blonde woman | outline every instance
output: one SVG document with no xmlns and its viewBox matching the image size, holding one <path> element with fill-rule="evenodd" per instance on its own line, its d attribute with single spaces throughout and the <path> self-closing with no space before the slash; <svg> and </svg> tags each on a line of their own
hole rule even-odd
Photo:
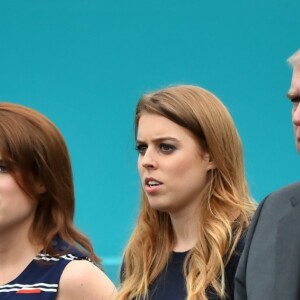
<svg viewBox="0 0 300 300">
<path fill-rule="evenodd" d="M 118 299 L 182 300 L 233 299 L 233 287 L 234 277 L 239 258 L 244 246 L 244 237 L 255 207 L 249 195 L 244 170 L 242 147 L 237 130 L 229 113 L 223 104 L 211 93 L 199 87 L 188 85 L 181 85 L 160 90 L 143 96 L 137 104 L 135 119 L 136 137 L 136 146 L 138 153 L 138 167 L 142 188 L 142 203 L 136 226 L 125 250 L 121 276 L 122 282 Z"/>
</svg>

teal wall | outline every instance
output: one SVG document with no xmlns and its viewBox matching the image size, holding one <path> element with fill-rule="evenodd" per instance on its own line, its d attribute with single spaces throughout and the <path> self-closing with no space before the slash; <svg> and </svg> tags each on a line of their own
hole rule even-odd
<svg viewBox="0 0 300 300">
<path fill-rule="evenodd" d="M 259 201 L 272 190 L 299 179 L 299 159 L 295 151 L 290 116 L 291 107 L 285 96 L 290 81 L 291 71 L 285 62 L 286 58 L 300 47 L 300 4 L 299 0 L 234 0 L 230 1 L 170 0 L 149 1 L 137 0 L 118 1 L 84 0 L 0 0 L 0 99 L 30 106 L 42 112 L 55 122 L 65 136 L 72 158 L 77 195 L 76 224 L 92 239 L 98 254 L 103 258 L 106 271 L 115 281 L 122 250 L 134 225 L 134 221 L 139 205 L 139 183 L 136 170 L 136 158 L 133 135 L 133 115 L 136 102 L 142 93 L 176 83 L 193 83 L 209 89 L 222 99 L 232 113 L 244 144 L 247 175 L 253 196 Z"/>
</svg>

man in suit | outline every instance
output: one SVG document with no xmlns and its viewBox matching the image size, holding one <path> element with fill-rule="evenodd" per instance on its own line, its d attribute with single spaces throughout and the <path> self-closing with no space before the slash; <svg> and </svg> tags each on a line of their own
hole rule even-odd
<svg viewBox="0 0 300 300">
<path fill-rule="evenodd" d="M 243 253 L 237 270 L 235 282 L 235 300 L 300 300 L 300 182 L 297 182 L 272 193 L 263 200 L 260 204 L 254 216 L 249 229 Z M 287 60 L 293 69 L 292 81 L 288 96 L 292 104 L 292 119 L 297 150 L 300 153 L 300 49 Z"/>
</svg>

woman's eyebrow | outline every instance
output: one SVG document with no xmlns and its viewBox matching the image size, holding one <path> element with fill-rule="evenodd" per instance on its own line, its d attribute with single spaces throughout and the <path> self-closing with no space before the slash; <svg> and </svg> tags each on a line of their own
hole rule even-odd
<svg viewBox="0 0 300 300">
<path fill-rule="evenodd" d="M 164 137 L 155 138 L 151 141 L 156 142 L 160 142 L 168 140 L 171 141 L 178 142 L 180 141 L 176 138 L 167 136 L 162 136 Z M 143 143 L 143 140 L 141 139 L 137 139 L 136 142 L 141 143 Z"/>
</svg>

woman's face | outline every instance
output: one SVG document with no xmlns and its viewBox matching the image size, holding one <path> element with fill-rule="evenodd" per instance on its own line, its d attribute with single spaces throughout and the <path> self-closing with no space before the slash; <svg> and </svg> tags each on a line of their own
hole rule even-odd
<svg viewBox="0 0 300 300">
<path fill-rule="evenodd" d="M 3 237 L 3 234 L 17 233 L 19 231 L 23 231 L 25 235 L 29 229 L 33 221 L 34 216 L 36 208 L 36 204 L 20 187 L 11 173 L 3 159 L 0 151 L 0 233 Z"/>
<path fill-rule="evenodd" d="M 207 178 L 207 171 L 214 168 L 214 164 L 210 159 L 209 154 L 202 151 L 192 133 L 188 130 L 180 126 L 166 118 L 155 114 L 142 113 L 138 123 L 137 140 L 137 149 L 139 153 L 138 162 L 138 168 L 141 180 L 142 186 L 147 196 L 151 207 L 158 210 L 172 213 L 193 212 L 196 208 Z"/>
</svg>

